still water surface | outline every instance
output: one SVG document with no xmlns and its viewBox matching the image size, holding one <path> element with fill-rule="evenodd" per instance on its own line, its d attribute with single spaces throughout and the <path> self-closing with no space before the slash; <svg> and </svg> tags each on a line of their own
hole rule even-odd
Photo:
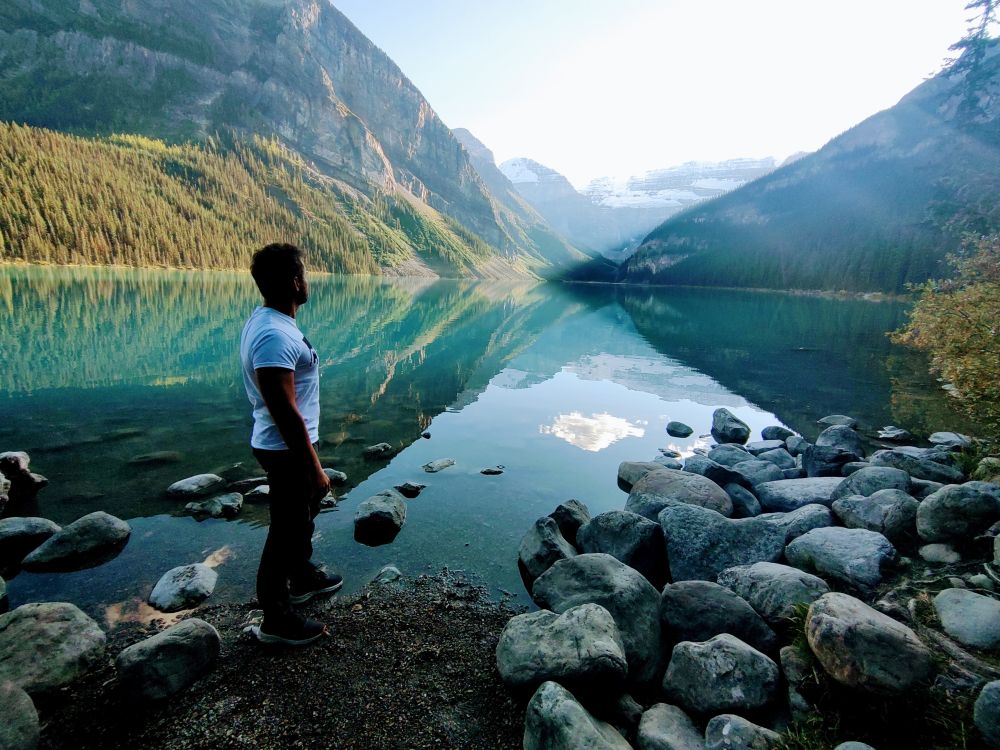
<svg viewBox="0 0 1000 750">
<path fill-rule="evenodd" d="M 815 420 L 829 413 L 849 413 L 871 427 L 892 423 L 918 433 L 963 427 L 919 356 L 891 345 L 884 335 L 906 317 L 904 305 L 710 290 L 651 289 L 316 277 L 298 322 L 321 355 L 321 457 L 350 476 L 338 506 L 317 518 L 316 556 L 344 574 L 348 591 L 359 588 L 388 563 L 408 574 L 457 569 L 527 602 L 515 565 L 518 541 L 533 520 L 569 498 L 582 499 L 594 513 L 621 507 L 626 499 L 615 483 L 618 462 L 651 459 L 668 446 L 686 455 L 706 440 L 712 410 L 725 405 L 758 432 L 768 424 L 783 424 L 812 438 L 818 431 Z M 10 604 L 47 600 L 72 601 L 108 624 L 136 609 L 162 573 L 177 565 L 208 560 L 221 576 L 211 602 L 249 600 L 267 521 L 266 506 L 246 504 L 238 521 L 194 520 L 164 494 L 169 483 L 192 474 L 214 471 L 234 480 L 260 474 L 248 447 L 250 416 L 239 373 L 238 332 L 259 299 L 251 281 L 242 275 L 221 273 L 0 267 L 0 450 L 28 450 L 33 469 L 51 479 L 34 507 L 7 509 L 20 515 L 42 515 L 64 524 L 97 509 L 128 519 L 134 534 L 122 555 L 98 567 L 68 574 L 18 574 L 9 581 Z M 429 485 L 409 506 L 406 526 L 391 545 L 371 549 L 353 541 L 353 512 L 364 498 L 408 479 Z M 366 461 L 363 447 L 387 441 L 401 450 L 389 461 Z M 691 439 L 673 439 L 664 432 L 669 420 L 685 421 L 696 430 Z M 420 467 L 437 458 L 453 458 L 456 466 L 428 475 Z M 154 452 L 171 452 L 170 463 L 145 463 L 136 459 Z M 501 476 L 482 476 L 481 468 L 504 465 Z"/>
</svg>

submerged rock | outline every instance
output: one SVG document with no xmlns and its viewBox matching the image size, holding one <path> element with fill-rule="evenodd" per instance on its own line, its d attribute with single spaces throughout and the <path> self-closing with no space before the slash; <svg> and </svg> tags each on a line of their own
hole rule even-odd
<svg viewBox="0 0 1000 750">
<path fill-rule="evenodd" d="M 392 457 L 397 451 L 390 443 L 381 442 L 364 448 L 362 453 L 365 458 L 373 460 L 383 459 Z"/>
<path fill-rule="evenodd" d="M 127 700 L 134 702 L 162 700 L 189 686 L 210 670 L 221 650 L 221 640 L 218 633 L 212 625 L 198 618 L 192 618 L 183 621 L 145 640 L 128 647 L 119 654 L 115 662 L 120 687 Z"/>
<path fill-rule="evenodd" d="M 83 569 L 104 562 L 120 553 L 129 539 L 131 528 L 126 522 L 102 511 L 97 511 L 86 515 L 68 525 L 52 536 L 24 558 L 21 565 L 28 571 L 63 571 Z"/>
<path fill-rule="evenodd" d="M 183 460 L 183 454 L 176 451 L 157 451 L 149 453 L 142 454 L 131 457 L 128 462 L 130 464 L 151 466 L 178 463 Z"/>
<path fill-rule="evenodd" d="M 162 576 L 153 589 L 149 597 L 149 604 L 163 612 L 174 612 L 195 607 L 211 595 L 217 583 L 218 575 L 215 570 L 202 563 L 174 567 Z"/>
<path fill-rule="evenodd" d="M 425 472 L 432 473 L 436 473 L 450 467 L 455 465 L 455 460 L 450 458 L 442 458 L 426 463 L 422 467 Z"/>
<path fill-rule="evenodd" d="M 348 477 L 346 473 L 332 468 L 324 468 L 323 471 L 329 479 L 332 486 L 345 486 L 347 483 Z"/>
<path fill-rule="evenodd" d="M 748 425 L 731 413 L 728 409 L 718 408 L 713 412 L 711 433 L 713 438 L 720 443 L 732 443 L 745 444 L 750 437 L 750 429 Z"/>
<path fill-rule="evenodd" d="M 201 517 L 222 518 L 232 519 L 236 517 L 242 508 L 244 499 L 240 493 L 234 492 L 216 496 L 200 502 L 190 502 L 185 507 L 185 512 Z"/>
<path fill-rule="evenodd" d="M 416 498 L 425 487 L 426 489 L 426 485 L 409 481 L 395 486 L 394 489 L 396 490 L 406 498 L 411 499 Z"/>
<path fill-rule="evenodd" d="M 394 490 L 384 490 L 362 502 L 358 507 L 354 519 L 354 536 L 357 541 L 369 546 L 376 546 L 391 542 L 403 527 L 406 517 L 406 506 L 403 496 Z"/>
<path fill-rule="evenodd" d="M 630 746 L 617 730 L 609 724 L 595 718 L 575 699 L 571 693 L 557 683 L 550 681 L 542 684 L 534 694 L 527 707 L 522 750 L 631 750 Z"/>
<path fill-rule="evenodd" d="M 173 497 L 182 498 L 193 498 L 206 495 L 225 486 L 226 482 L 222 477 L 215 474 L 207 473 L 197 475 L 180 480 L 170 485 L 167 489 L 167 494 Z"/>
</svg>

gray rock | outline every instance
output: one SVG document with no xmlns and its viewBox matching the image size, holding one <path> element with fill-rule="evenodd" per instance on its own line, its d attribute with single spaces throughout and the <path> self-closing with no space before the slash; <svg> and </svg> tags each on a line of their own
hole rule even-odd
<svg viewBox="0 0 1000 750">
<path fill-rule="evenodd" d="M 743 476 L 748 484 L 754 487 L 767 482 L 780 481 L 784 479 L 783 471 L 776 465 L 768 461 L 757 459 L 737 463 L 731 470 Z"/>
<path fill-rule="evenodd" d="M 846 527 L 866 529 L 880 533 L 895 544 L 914 537 L 916 530 L 916 519 L 919 503 L 903 491 L 898 489 L 882 489 L 867 497 L 858 495 L 848 496 L 835 500 L 832 507 L 834 512 Z"/>
<path fill-rule="evenodd" d="M 705 477 L 687 472 L 663 469 L 646 475 L 633 486 L 624 509 L 638 514 L 657 522 L 660 511 L 673 502 L 689 504 L 710 509 L 728 517 L 733 513 L 732 501 L 721 487 Z"/>
<path fill-rule="evenodd" d="M 602 705 L 597 717 L 608 722 L 630 743 L 635 741 L 644 708 L 627 693 L 623 693 L 610 705 Z"/>
<path fill-rule="evenodd" d="M 690 426 L 678 421 L 672 421 L 667 423 L 666 430 L 671 437 L 685 438 L 693 434 L 693 430 Z"/>
<path fill-rule="evenodd" d="M 900 490 L 905 493 L 909 493 L 911 486 L 911 480 L 908 474 L 904 471 L 890 467 L 878 466 L 868 466 L 853 473 L 845 479 L 837 486 L 832 495 L 833 500 L 853 495 L 868 497 L 881 490 L 890 489 Z"/>
<path fill-rule="evenodd" d="M 348 475 L 344 472 L 330 468 L 324 468 L 323 471 L 329 479 L 332 486 L 344 486 L 347 485 Z"/>
<path fill-rule="evenodd" d="M 922 501 L 917 512 L 917 531 L 922 539 L 932 542 L 968 539 L 983 532 L 1000 519 L 1000 486 L 985 482 L 972 481 L 961 485 L 946 485 Z"/>
<path fill-rule="evenodd" d="M 148 453 L 136 455 L 127 460 L 129 464 L 144 466 L 154 466 L 178 463 L 183 460 L 183 454 L 176 451 L 156 451 Z"/>
<path fill-rule="evenodd" d="M 932 482 L 928 480 L 916 479 L 911 479 L 911 483 L 910 494 L 917 499 L 921 500 L 925 499 L 935 492 L 946 486 L 938 482 Z"/>
<path fill-rule="evenodd" d="M 648 462 L 626 461 L 619 464 L 618 472 L 618 483 L 620 488 L 627 492 L 630 491 L 634 484 L 651 471 L 661 470 L 665 467 L 661 464 L 652 461 Z"/>
<path fill-rule="evenodd" d="M 268 483 L 267 476 L 259 476 L 230 482 L 227 486 L 227 491 L 239 493 L 244 495 L 250 491 Z"/>
<path fill-rule="evenodd" d="M 374 460 L 392 457 L 397 451 L 391 444 L 382 442 L 365 447 L 363 450 L 363 457 Z"/>
<path fill-rule="evenodd" d="M 915 478 L 950 484 L 960 483 L 964 480 L 964 476 L 960 470 L 951 466 L 943 464 L 929 457 L 918 457 L 897 447 L 897 449 L 876 451 L 869 458 L 869 462 L 875 466 L 888 466 L 903 470 Z"/>
<path fill-rule="evenodd" d="M 841 476 L 848 477 L 860 470 L 872 466 L 866 461 L 853 461 L 843 465 L 841 468 Z"/>
<path fill-rule="evenodd" d="M 765 452 L 778 449 L 784 449 L 785 445 L 784 440 L 773 439 L 773 440 L 766 439 L 761 441 L 750 442 L 745 445 L 746 450 L 756 457 Z"/>
<path fill-rule="evenodd" d="M 748 488 L 752 488 L 752 483 L 742 474 L 715 462 L 706 456 L 697 453 L 686 458 L 684 462 L 684 471 L 704 476 L 721 487 L 731 483 L 739 484 Z"/>
<path fill-rule="evenodd" d="M 170 485 L 167 489 L 168 495 L 178 498 L 189 499 L 200 497 L 227 486 L 225 480 L 216 474 L 206 473 L 189 477 L 178 481 Z"/>
<path fill-rule="evenodd" d="M 730 567 L 762 561 L 775 561 L 780 559 L 784 545 L 784 532 L 779 528 L 759 518 L 727 519 L 716 512 L 695 506 L 678 504 L 665 508 L 660 514 L 659 519 L 664 531 L 671 574 L 674 581 L 691 580 L 715 580 L 719 572 Z"/>
<path fill-rule="evenodd" d="M 989 747 L 1000 749 L 1000 679 L 986 684 L 981 691 L 974 705 L 974 724 Z"/>
<path fill-rule="evenodd" d="M 11 482 L 6 477 L 3 473 L 0 473 L 0 512 L 3 512 L 9 500 L 9 494 L 11 486 Z"/>
<path fill-rule="evenodd" d="M 86 515 L 68 525 L 52 536 L 24 558 L 22 565 L 24 569 L 35 572 L 76 570 L 99 564 L 118 554 L 128 541 L 132 529 L 126 522 L 102 511 L 97 511 Z"/>
<path fill-rule="evenodd" d="M 781 742 L 781 736 L 773 731 L 755 724 L 737 715 L 731 714 L 724 714 L 712 718 L 708 723 L 705 733 L 705 750 L 771 750 L 778 747 Z"/>
<path fill-rule="evenodd" d="M 242 508 L 243 502 L 243 496 L 239 493 L 234 492 L 220 495 L 201 501 L 190 502 L 185 507 L 184 511 L 197 517 L 226 518 L 234 518 Z"/>
<path fill-rule="evenodd" d="M 848 741 L 838 745 L 834 750 L 874 750 L 876 749 L 867 744 L 855 741 Z"/>
<path fill-rule="evenodd" d="M 860 457 L 854 452 L 831 446 L 807 445 L 802 453 L 803 466 L 808 477 L 841 477 L 844 464 L 857 461 Z"/>
<path fill-rule="evenodd" d="M 923 560 L 927 562 L 939 564 L 954 564 L 961 561 L 961 555 L 950 545 L 942 543 L 931 543 L 920 547 L 918 553 Z"/>
<path fill-rule="evenodd" d="M 23 605 L 0 617 L 0 684 L 11 682 L 32 695 L 51 693 L 71 683 L 103 661 L 106 642 L 105 635 L 95 622 L 74 605 L 67 603 L 32 603 Z"/>
<path fill-rule="evenodd" d="M 403 527 L 406 517 L 406 504 L 402 495 L 394 490 L 384 490 L 362 502 L 357 508 L 354 519 L 354 536 L 356 540 L 369 546 L 375 546 L 391 542 Z"/>
<path fill-rule="evenodd" d="M 37 712 L 31 699 L 22 689 L 11 683 L 0 684 L 0 716 L 4 717 L 0 725 L 0 748 L 7 750 L 35 750 L 40 740 L 40 726 Z"/>
<path fill-rule="evenodd" d="M 809 445 L 812 445 L 804 438 L 798 435 L 794 435 L 786 438 L 785 442 L 786 450 L 793 456 L 798 456 L 802 454 Z"/>
<path fill-rule="evenodd" d="M 599 604 L 611 614 L 618 626 L 629 667 L 628 674 L 629 683 L 642 687 L 654 684 L 661 672 L 659 598 L 658 592 L 641 574 L 609 555 L 601 553 L 590 553 L 558 561 L 535 581 L 532 591 L 533 598 L 540 607 L 561 613 L 585 603 Z"/>
<path fill-rule="evenodd" d="M 896 560 L 896 549 L 882 534 L 866 530 L 831 527 L 814 529 L 793 541 L 786 547 L 785 554 L 790 564 L 804 570 L 817 573 L 824 578 L 835 580 L 866 595 L 871 594 L 882 580 L 883 571 Z"/>
<path fill-rule="evenodd" d="M 703 643 L 681 642 L 675 646 L 663 682 L 663 689 L 666 696 L 686 711 L 698 714 L 709 714 L 728 711 L 745 711 L 763 708 L 775 698 L 780 680 L 780 673 L 777 664 L 767 656 L 729 634 L 721 634 Z"/>
<path fill-rule="evenodd" d="M 659 468 L 665 468 L 675 470 L 683 470 L 683 463 L 679 460 L 675 458 L 663 455 L 653 460 L 653 463 L 657 464 Z"/>
<path fill-rule="evenodd" d="M 406 498 L 411 499 L 416 498 L 422 490 L 426 488 L 425 484 L 408 481 L 394 486 L 394 489 Z"/>
<path fill-rule="evenodd" d="M 565 540 L 575 547 L 577 534 L 580 528 L 592 519 L 586 504 L 578 500 L 572 499 L 560 505 L 548 516 L 556 521 L 560 532 Z"/>
<path fill-rule="evenodd" d="M 964 450 L 972 447 L 972 439 L 963 434 L 954 432 L 936 432 L 931 434 L 928 439 L 931 444 L 950 450 Z"/>
<path fill-rule="evenodd" d="M 812 604 L 807 617 L 806 634 L 810 648 L 828 675 L 841 684 L 868 692 L 892 694 L 903 694 L 929 679 L 934 669 L 931 653 L 911 629 L 850 596 L 839 593 L 828 593 Z"/>
<path fill-rule="evenodd" d="M 244 502 L 257 502 L 269 500 L 269 485 L 265 484 L 264 485 L 260 485 L 248 491 L 244 495 Z"/>
<path fill-rule="evenodd" d="M 630 744 L 609 724 L 595 718 L 564 688 L 552 681 L 542 684 L 534 694 L 527 707 L 522 750 L 631 750 Z"/>
<path fill-rule="evenodd" d="M 637 750 L 704 750 L 704 743 L 702 735 L 688 716 L 678 707 L 663 703 L 657 703 L 643 713 L 637 735 Z"/>
<path fill-rule="evenodd" d="M 778 511 L 783 512 L 791 511 L 810 504 L 820 504 L 828 507 L 832 502 L 832 494 L 842 480 L 836 477 L 813 477 L 802 479 L 786 479 L 760 484 L 754 488 L 763 510 L 770 512 Z"/>
<path fill-rule="evenodd" d="M 217 583 L 218 577 L 217 571 L 202 563 L 175 567 L 163 575 L 154 587 L 149 597 L 149 604 L 163 612 L 174 612 L 195 607 L 211 595 Z"/>
<path fill-rule="evenodd" d="M 731 468 L 733 466 L 744 461 L 752 460 L 755 456 L 743 447 L 732 443 L 725 443 L 727 444 L 717 445 L 708 452 L 708 458 L 720 465 Z"/>
<path fill-rule="evenodd" d="M 0 561 L 6 564 L 19 563 L 25 556 L 61 530 L 60 526 L 47 519 L 35 517 L 11 517 L 0 520 Z"/>
<path fill-rule="evenodd" d="M 372 584 L 385 586 L 400 581 L 403 577 L 402 573 L 396 566 L 388 565 L 381 568 L 372 581 Z"/>
<path fill-rule="evenodd" d="M 782 672 L 788 685 L 789 704 L 794 716 L 803 714 L 807 715 L 814 710 L 814 705 L 802 694 L 811 692 L 814 684 L 813 671 L 814 660 L 811 653 L 804 653 L 799 646 L 786 646 L 780 649 L 779 660 Z"/>
<path fill-rule="evenodd" d="M 30 458 L 27 453 L 20 451 L 0 452 L 0 479 L 0 496 L 13 501 L 24 501 L 35 497 L 38 492 L 48 484 L 48 480 L 44 477 L 29 470 Z"/>
<path fill-rule="evenodd" d="M 662 588 L 668 573 L 666 553 L 662 529 L 659 524 L 631 512 L 615 510 L 600 514 L 579 529 L 577 536 L 577 545 L 581 553 L 607 553 L 641 573 L 658 589 Z"/>
<path fill-rule="evenodd" d="M 671 643 L 686 641 L 702 642 L 722 633 L 728 633 L 763 652 L 773 652 L 778 642 L 773 631 L 747 602 L 728 588 L 709 581 L 683 581 L 665 586 L 661 595 L 661 621 L 665 639 Z"/>
<path fill-rule="evenodd" d="M 771 462 L 780 469 L 784 470 L 788 470 L 797 468 L 795 458 L 783 447 L 762 452 L 757 457 L 762 460 Z"/>
<path fill-rule="evenodd" d="M 455 460 L 450 458 L 443 458 L 434 460 L 423 465 L 422 467 L 425 472 L 432 473 L 436 473 L 455 465 Z"/>
<path fill-rule="evenodd" d="M 783 530 L 786 545 L 798 537 L 815 528 L 823 528 L 836 525 L 833 513 L 825 506 L 817 504 L 808 504 L 792 511 L 761 514 L 760 518 L 778 527 Z"/>
<path fill-rule="evenodd" d="M 906 430 L 892 425 L 888 425 L 881 428 L 877 433 L 878 439 L 891 442 L 906 442 L 913 439 L 913 435 Z"/>
<path fill-rule="evenodd" d="M 802 479 L 807 478 L 805 470 L 799 467 L 788 469 L 783 469 L 782 471 L 784 479 Z"/>
<path fill-rule="evenodd" d="M 781 426 L 767 426 L 761 430 L 761 435 L 764 440 L 779 440 L 784 441 L 796 434 L 793 431 Z"/>
<path fill-rule="evenodd" d="M 968 646 L 986 650 L 1000 650 L 1000 603 L 997 599 L 960 588 L 950 588 L 942 591 L 934 597 L 934 607 L 945 631 L 951 637 Z"/>
<path fill-rule="evenodd" d="M 750 565 L 729 568 L 719 573 L 718 582 L 730 589 L 745 600 L 773 627 L 784 627 L 795 616 L 796 608 L 804 604 L 810 604 L 829 591 L 829 586 L 822 579 L 792 567 L 782 564 L 761 562 Z"/>
<path fill-rule="evenodd" d="M 833 414 L 817 420 L 817 424 L 826 425 L 844 425 L 853 428 L 857 428 L 857 420 L 849 416 L 837 414 Z"/>
<path fill-rule="evenodd" d="M 759 515 L 762 509 L 756 497 L 748 490 L 740 485 L 734 483 L 725 485 L 723 489 L 729 496 L 732 502 L 734 518 L 744 518 L 753 517 Z"/>
<path fill-rule="evenodd" d="M 750 437 L 750 428 L 727 409 L 721 407 L 713 412 L 711 434 L 718 443 L 732 443 L 745 444 Z"/>
<path fill-rule="evenodd" d="M 583 694 L 601 692 L 613 693 L 622 689 L 628 669 L 624 648 L 615 621 L 606 609 L 596 604 L 587 603 L 571 608 L 561 614 L 545 611 L 525 613 L 511 618 L 502 631 L 496 651 L 498 673 L 506 685 L 514 689 L 529 688 L 533 690 L 550 679 Z"/>
<path fill-rule="evenodd" d="M 523 536 L 519 546 L 518 559 L 519 569 L 527 587 L 530 591 L 533 582 L 559 560 L 574 557 L 577 550 L 562 536 L 557 521 L 551 517 L 544 517 L 536 520 L 530 530 Z"/>
<path fill-rule="evenodd" d="M 191 617 L 147 639 L 126 648 L 118 656 L 115 663 L 120 688 L 127 700 L 134 702 L 157 701 L 170 697 L 192 684 L 209 671 L 219 655 L 222 642 L 215 627 L 200 619 Z"/>
</svg>

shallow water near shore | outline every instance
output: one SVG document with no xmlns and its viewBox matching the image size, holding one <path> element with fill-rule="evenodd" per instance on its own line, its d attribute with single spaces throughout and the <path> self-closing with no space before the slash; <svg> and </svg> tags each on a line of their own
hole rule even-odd
<svg viewBox="0 0 1000 750">
<path fill-rule="evenodd" d="M 905 305 L 727 291 L 316 277 L 298 322 L 321 356 L 321 455 L 325 465 L 348 473 L 348 486 L 337 490 L 341 503 L 318 518 L 314 555 L 345 575 L 347 591 L 359 589 L 388 563 L 409 574 L 458 569 L 519 603 L 529 603 L 516 569 L 517 543 L 532 521 L 571 497 L 585 501 L 593 513 L 622 507 L 627 496 L 615 484 L 619 461 L 653 459 L 661 447 L 687 455 L 706 440 L 713 409 L 724 405 L 750 425 L 757 440 L 761 427 L 781 423 L 813 439 L 820 416 L 847 412 L 871 428 L 893 423 L 919 435 L 942 429 L 968 429 L 928 371 L 923 357 L 890 344 L 885 335 L 905 320 Z M 246 504 L 237 521 L 199 521 L 181 514 L 184 503 L 166 498 L 166 486 L 193 473 L 214 472 L 233 480 L 261 474 L 247 446 L 251 420 L 239 373 L 237 337 L 259 297 L 248 276 L 232 273 L 0 267 L 0 352 L 0 450 L 27 450 L 34 470 L 51 480 L 31 507 L 8 507 L 7 515 L 42 515 L 63 524 L 98 509 L 130 521 L 133 536 L 118 558 L 89 570 L 56 574 L 19 573 L 8 582 L 12 607 L 30 601 L 72 601 L 106 624 L 151 616 L 139 605 L 166 569 L 206 560 L 221 574 L 212 603 L 249 600 L 267 521 L 266 505 Z M 428 485 L 408 506 L 407 524 L 392 544 L 370 549 L 353 541 L 353 510 L 368 496 L 406 480 Z M 400 451 L 389 461 L 364 460 L 363 447 L 387 441 Z M 696 430 L 687 440 L 668 437 L 664 426 L 671 420 L 686 422 Z M 455 459 L 455 466 L 430 475 L 420 466 L 439 457 Z M 505 468 L 497 477 L 479 473 L 498 464 Z"/>
</svg>

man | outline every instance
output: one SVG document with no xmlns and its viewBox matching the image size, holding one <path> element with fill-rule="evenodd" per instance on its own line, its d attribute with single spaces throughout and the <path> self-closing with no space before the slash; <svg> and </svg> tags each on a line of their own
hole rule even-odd
<svg viewBox="0 0 1000 750">
<path fill-rule="evenodd" d="M 262 624 L 253 631 L 261 642 L 302 645 L 315 641 L 327 632 L 325 625 L 297 614 L 292 608 L 318 594 L 332 593 L 342 587 L 342 578 L 311 563 L 314 518 L 318 515 L 320 501 L 331 487 L 313 446 L 318 440 L 319 404 L 318 355 L 296 325 L 296 312 L 308 299 L 308 288 L 301 251 L 292 244 L 271 244 L 258 251 L 252 259 L 251 273 L 264 299 L 264 305 L 255 309 L 243 328 L 240 345 L 243 380 L 253 411 L 254 424 L 251 442 L 254 455 L 267 473 L 269 488 L 270 525 L 257 574 L 257 596 L 264 613 Z"/>
</svg>

